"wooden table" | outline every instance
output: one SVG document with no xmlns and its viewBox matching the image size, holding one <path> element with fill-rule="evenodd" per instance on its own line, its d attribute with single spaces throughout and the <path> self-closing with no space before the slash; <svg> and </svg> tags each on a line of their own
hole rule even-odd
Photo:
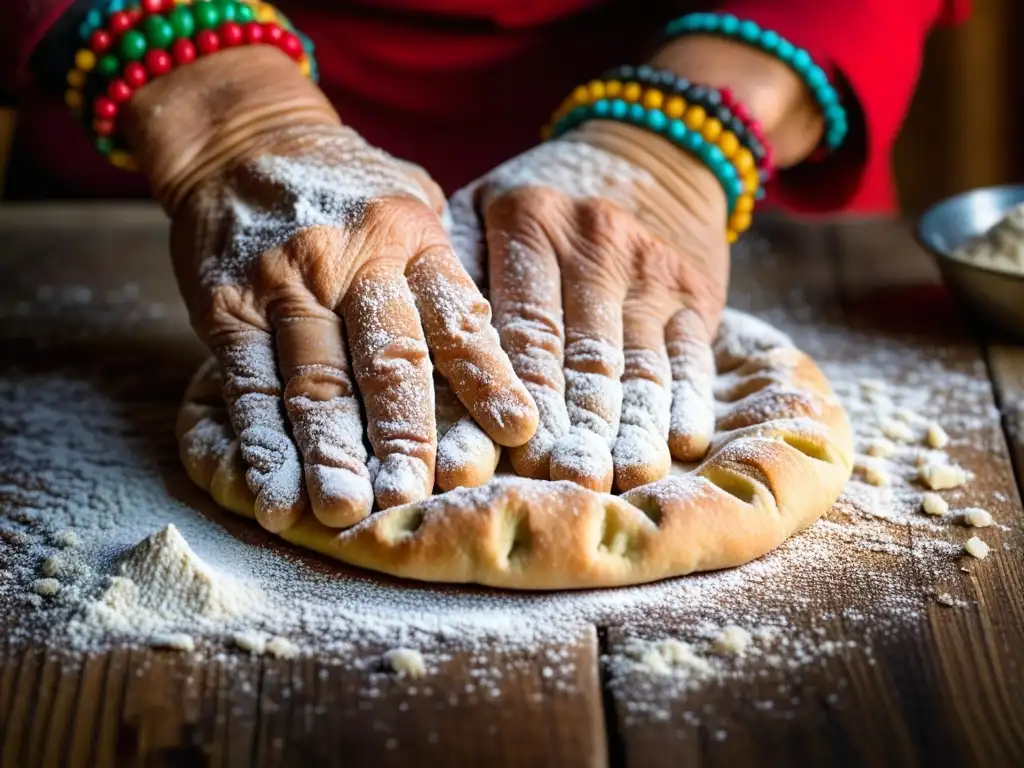
<svg viewBox="0 0 1024 768">
<path fill-rule="evenodd" d="M 123 649 L 92 655 L 76 663 L 38 649 L 8 648 L 0 654 L 0 766 L 73 765 L 395 765 L 415 763 L 473 765 L 872 765 L 1024 765 L 1024 540 L 1018 479 L 1024 469 L 1024 349 L 978 340 L 967 331 L 928 260 L 898 222 L 869 222 L 807 226 L 772 221 L 760 231 L 771 245 L 736 260 L 734 290 L 750 308 L 791 308 L 808 327 L 825 321 L 855 330 L 862 342 L 898 334 L 940 354 L 948 365 L 992 381 L 989 397 L 1002 408 L 1002 427 L 992 418 L 985 455 L 953 454 L 977 474 L 972 491 L 1001 499 L 998 517 L 1011 531 L 985 533 L 996 552 L 959 585 L 970 605 L 955 611 L 938 606 L 884 639 L 861 641 L 857 650 L 801 670 L 797 685 L 780 694 L 779 671 L 751 680 L 736 679 L 680 697 L 664 720 L 631 717 L 602 655 L 613 651 L 628 628 L 596 626 L 563 644 L 572 665 L 571 685 L 545 689 L 542 658 L 520 653 L 501 682 L 501 697 L 485 701 L 447 696 L 461 690 L 471 660 L 457 656 L 432 683 L 437 695 L 402 709 L 403 684 L 386 685 L 375 699 L 359 698 L 359 670 L 306 658 L 294 661 L 255 658 L 231 665 L 153 650 Z M 105 328 L 103 343 L 81 342 L 77 353 L 94 366 L 114 366 L 120 355 L 148 344 L 177 372 L 148 394 L 170 415 L 201 352 L 189 333 L 166 261 L 166 225 L 151 207 L 10 207 L 0 211 L 0 306 L 8 310 L 40 280 L 97 287 L 133 281 L 147 300 L 162 302 L 168 313 L 157 332 L 141 338 L 128 329 Z M 28 336 L 0 334 L 0 371 L 44 355 Z M 823 621 L 829 639 L 851 639 L 841 617 Z M 900 564 L 908 579 L 927 580 L 911 560 Z M 73 333 L 74 318 L 57 314 L 51 322 Z M 680 716 L 684 710 L 709 713 L 696 725 Z M 848 584 L 829 585 L 833 600 L 841 603 Z M 755 697 L 778 705 L 753 707 Z M 0 615 L 0 627 L 17 617 Z M 842 678 L 843 696 L 833 694 Z"/>
</svg>

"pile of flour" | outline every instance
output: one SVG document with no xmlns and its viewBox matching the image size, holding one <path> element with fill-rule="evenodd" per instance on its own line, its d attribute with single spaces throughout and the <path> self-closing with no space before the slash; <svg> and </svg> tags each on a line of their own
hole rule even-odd
<svg viewBox="0 0 1024 768">
<path fill-rule="evenodd" d="M 941 519 L 922 513 L 923 488 L 916 480 L 927 424 L 941 423 L 968 469 L 990 460 L 1003 441 L 984 366 L 966 370 L 917 340 L 885 339 L 803 322 L 799 311 L 777 309 L 763 315 L 819 361 L 852 417 L 859 453 L 884 433 L 887 422 L 902 415 L 914 434 L 890 456 L 871 460 L 885 471 L 888 485 L 871 485 L 859 473 L 826 518 L 758 560 L 740 568 L 627 589 L 538 595 L 401 583 L 336 565 L 286 545 L 247 521 L 220 510 L 186 479 L 172 437 L 177 404 L 165 393 L 182 388 L 189 370 L 154 360 L 121 364 L 115 356 L 78 364 L 4 365 L 0 388 L 0 611 L 13 619 L 10 646 L 42 645 L 73 654 L 125 644 L 191 649 L 229 660 L 244 653 L 308 654 L 367 667 L 387 648 L 419 651 L 427 676 L 455 652 L 468 651 L 482 665 L 469 684 L 499 692 L 501 671 L 487 667 L 490 648 L 522 649 L 546 659 L 553 684 L 564 685 L 574 669 L 561 650 L 597 625 L 608 628 L 607 668 L 632 717 L 665 718 L 667 701 L 694 686 L 746 674 L 752 662 L 786 671 L 871 644 L 876 637 L 921 621 L 936 602 L 952 611 L 972 602 L 969 571 L 990 563 L 963 557 L 963 541 L 976 532 L 958 523 L 957 510 L 980 506 L 1001 522 L 1018 502 L 965 486 L 942 492 L 952 510 Z M 60 359 L 64 327 L 102 339 L 132 323 L 157 333 L 170 327 L 164 313 L 153 311 L 127 286 L 114 301 L 56 287 L 18 309 L 0 333 L 23 337 L 38 332 L 40 317 L 55 331 L 45 341 Z M 836 640 L 823 634 L 839 617 L 850 639 Z M 829 599 L 836 583 L 845 585 L 843 603 Z"/>
<path fill-rule="evenodd" d="M 956 258 L 995 270 L 1019 274 L 1024 274 L 1024 203 L 1011 209 L 1002 219 L 983 234 L 969 240 L 954 251 L 952 255 Z"/>
</svg>

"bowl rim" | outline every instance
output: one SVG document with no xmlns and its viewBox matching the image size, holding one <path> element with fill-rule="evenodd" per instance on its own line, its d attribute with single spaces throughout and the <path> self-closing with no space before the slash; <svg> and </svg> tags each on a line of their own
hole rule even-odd
<svg viewBox="0 0 1024 768">
<path fill-rule="evenodd" d="M 1018 282 L 1024 284 L 1024 273 L 1011 272 L 977 264 L 967 260 L 955 257 L 951 254 L 933 247 L 926 239 L 923 234 L 923 229 L 927 219 L 935 214 L 936 210 L 959 200 L 965 199 L 982 192 L 990 193 L 1008 190 L 1018 190 L 1024 193 L 1024 183 L 1012 183 L 1006 184 L 976 187 L 939 200 L 928 207 L 918 218 L 914 230 L 914 238 L 919 245 L 939 261 L 954 264 L 975 271 L 989 274 L 1013 282 Z"/>
</svg>

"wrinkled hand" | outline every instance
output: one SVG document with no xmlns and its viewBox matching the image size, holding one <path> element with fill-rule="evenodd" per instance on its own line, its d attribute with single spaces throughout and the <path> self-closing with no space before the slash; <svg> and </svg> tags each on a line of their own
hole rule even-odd
<svg viewBox="0 0 1024 768">
<path fill-rule="evenodd" d="M 196 184 L 173 219 L 172 258 L 193 323 L 219 362 L 231 423 L 240 440 L 259 521 L 270 530 L 282 530 L 298 519 L 308 498 L 318 519 L 329 526 L 350 526 L 370 513 L 374 497 L 382 508 L 425 498 L 433 490 L 437 441 L 431 359 L 474 420 L 499 445 L 522 445 L 534 432 L 537 416 L 530 396 L 517 379 L 493 329 L 488 304 L 459 263 L 438 215 L 444 199 L 421 171 L 370 147 L 351 130 L 337 125 L 312 125 L 265 131 L 246 153 Z M 368 460 L 363 434 L 368 435 L 376 461 Z"/>
<path fill-rule="evenodd" d="M 595 123 L 565 139 L 547 143 L 503 165 L 452 198 L 453 243 L 472 275 L 486 275 L 496 326 L 514 369 L 535 399 L 541 416 L 538 431 L 526 444 L 509 451 L 516 472 L 534 478 L 570 480 L 597 491 L 626 490 L 667 475 L 672 459 L 691 461 L 705 454 L 714 429 L 712 341 L 724 301 L 728 269 L 725 197 L 713 176 L 700 163 L 661 139 L 629 126 Z"/>
</svg>

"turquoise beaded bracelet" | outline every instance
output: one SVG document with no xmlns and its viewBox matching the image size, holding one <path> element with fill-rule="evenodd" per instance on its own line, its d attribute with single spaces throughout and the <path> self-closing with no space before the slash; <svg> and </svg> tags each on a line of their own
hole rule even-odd
<svg viewBox="0 0 1024 768">
<path fill-rule="evenodd" d="M 588 120 L 603 119 L 620 121 L 646 128 L 663 136 L 676 145 L 699 158 L 713 173 L 725 191 L 730 217 L 733 212 L 737 200 L 743 191 L 743 183 L 734 167 L 725 156 L 720 148 L 704 139 L 700 132 L 689 129 L 682 120 L 669 118 L 661 109 L 646 108 L 637 103 L 629 103 L 621 99 L 601 99 L 591 104 L 576 107 L 556 122 L 552 129 L 551 137 L 556 138 Z"/>
<path fill-rule="evenodd" d="M 711 34 L 738 39 L 776 57 L 793 69 L 805 82 L 812 92 L 825 118 L 825 145 L 831 151 L 835 151 L 842 143 L 848 131 L 846 111 L 839 102 L 838 92 L 831 84 L 825 71 L 814 62 L 807 51 L 794 45 L 772 30 L 765 30 L 753 21 L 741 20 L 731 14 L 693 13 L 670 22 L 664 31 L 667 37 L 673 38 L 688 34 Z"/>
</svg>

